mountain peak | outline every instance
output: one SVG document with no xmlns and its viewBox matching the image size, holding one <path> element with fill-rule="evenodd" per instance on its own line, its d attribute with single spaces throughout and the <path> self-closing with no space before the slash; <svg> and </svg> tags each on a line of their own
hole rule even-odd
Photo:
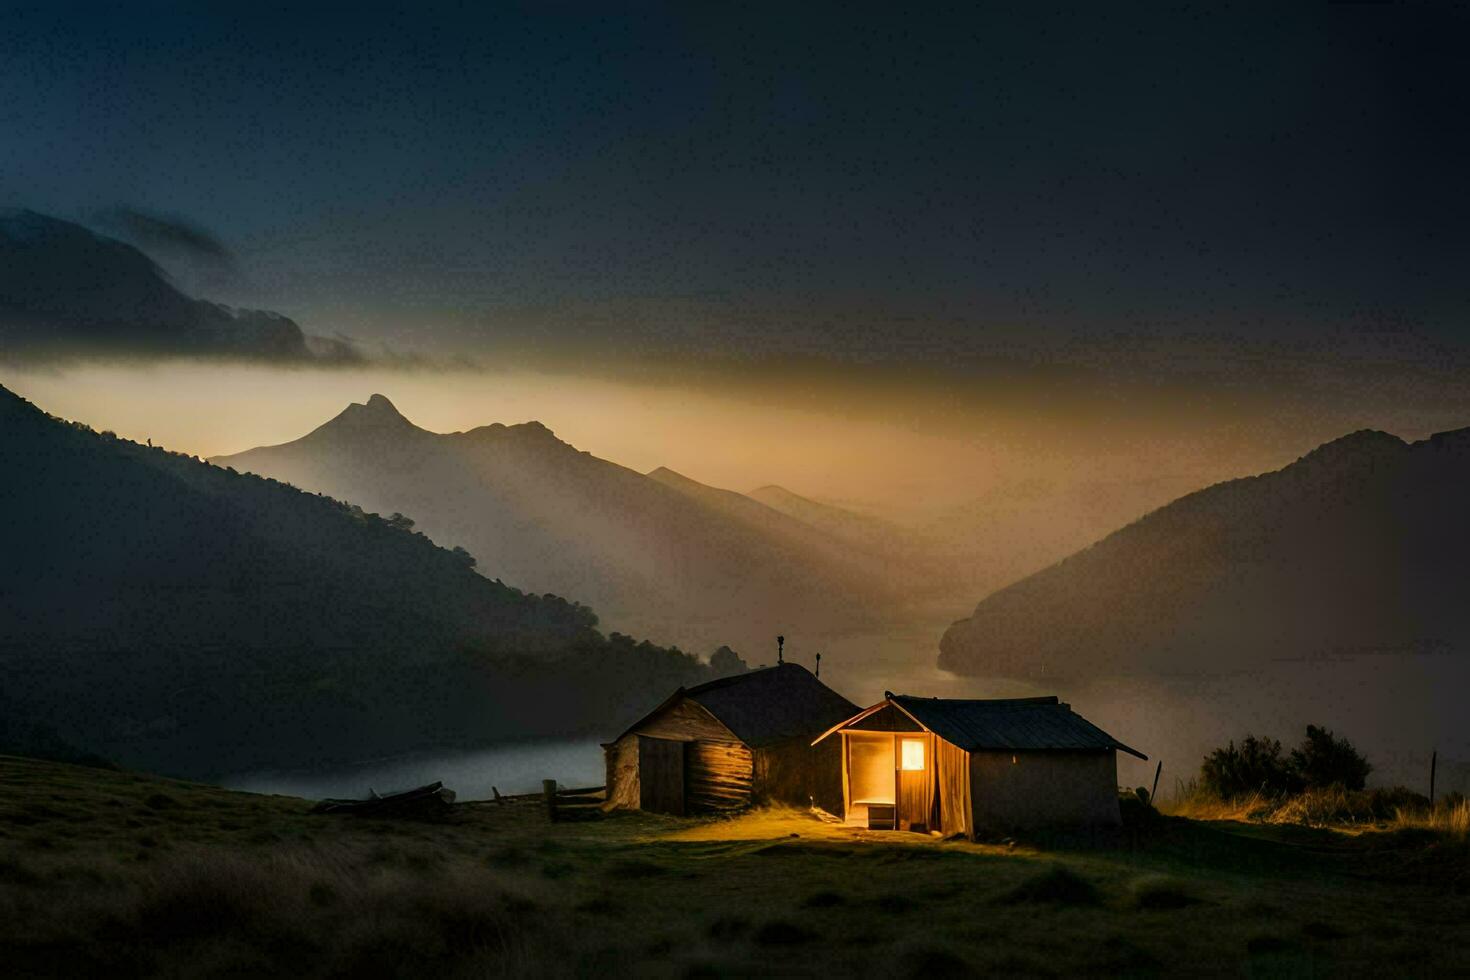
<svg viewBox="0 0 1470 980">
<path fill-rule="evenodd" d="M 386 396 L 375 393 L 369 397 L 365 403 L 351 403 L 337 416 L 317 430 L 331 432 L 337 431 L 378 433 L 417 429 L 414 425 L 404 417 Z"/>
<path fill-rule="evenodd" d="M 469 430 L 461 435 L 476 439 L 497 441 L 508 440 L 513 444 L 544 444 L 566 445 L 553 431 L 539 421 L 533 420 L 510 425 L 499 422 L 491 423 Z"/>
<path fill-rule="evenodd" d="M 395 415 L 399 415 L 398 411 L 391 401 L 385 396 L 379 393 L 374 393 L 369 398 L 363 407 L 381 412 L 388 412 Z"/>
</svg>

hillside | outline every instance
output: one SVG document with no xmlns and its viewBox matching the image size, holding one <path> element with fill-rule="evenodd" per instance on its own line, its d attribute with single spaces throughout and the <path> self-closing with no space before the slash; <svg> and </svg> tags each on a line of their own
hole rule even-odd
<svg viewBox="0 0 1470 980">
<path fill-rule="evenodd" d="M 1183 673 L 1240 669 L 1269 659 L 1318 657 L 1353 652 L 1463 652 L 1470 640 L 1470 608 L 1462 601 L 1470 578 L 1470 514 L 1463 502 L 1470 485 L 1470 428 L 1409 444 L 1386 433 L 1364 430 L 1325 445 L 1279 471 L 1223 483 L 1183 497 L 1066 559 L 983 599 L 970 617 L 951 626 L 941 641 L 940 666 L 970 675 L 1073 677 L 1126 672 Z"/>
<path fill-rule="evenodd" d="M 591 610 L 566 600 L 527 594 L 474 573 L 470 556 L 436 547 L 427 537 L 352 506 L 55 419 L 0 388 L 0 506 L 8 516 L 0 561 L 0 709 L 6 736 L 185 775 L 365 758 L 430 746 L 607 730 L 674 686 L 710 677 L 708 668 L 684 654 L 599 634 Z"/>
<path fill-rule="evenodd" d="M 371 510 L 407 513 L 435 542 L 465 547 L 480 558 L 480 572 L 536 590 L 574 596 L 593 604 L 608 623 L 627 631 L 702 648 L 728 642 L 740 649 L 769 645 L 776 634 L 852 628 L 881 618 L 899 605 L 888 558 L 860 549 L 740 494 L 705 486 L 664 469 L 648 476 L 573 448 L 539 423 L 485 425 L 466 432 L 436 434 L 412 425 L 383 395 L 373 395 L 297 441 L 218 458 L 218 462 L 354 501 Z"/>
<path fill-rule="evenodd" d="M 182 294 L 151 259 L 135 247 L 70 222 L 22 209 L 0 209 L 0 313 L 0 357 L 25 358 L 76 355 L 175 355 L 255 358 L 276 361 L 328 360 L 338 362 L 358 359 L 356 351 L 344 342 L 310 337 L 290 318 L 265 310 L 238 310 Z"/>
<path fill-rule="evenodd" d="M 679 818 L 632 812 L 601 820 L 548 823 L 539 800 L 455 804 L 441 820 L 366 820 L 311 814 L 308 800 L 240 793 L 131 773 L 106 772 L 0 756 L 0 952 L 11 977 L 141 976 L 449 977 L 852 976 L 1458 976 L 1470 969 L 1470 918 L 1464 915 L 1469 864 L 1464 835 L 1384 825 L 1366 832 L 1156 817 L 1131 827 L 1121 842 L 1051 836 L 992 844 L 941 842 L 926 835 L 836 827 L 797 810 L 756 811 L 731 818 Z"/>
</svg>

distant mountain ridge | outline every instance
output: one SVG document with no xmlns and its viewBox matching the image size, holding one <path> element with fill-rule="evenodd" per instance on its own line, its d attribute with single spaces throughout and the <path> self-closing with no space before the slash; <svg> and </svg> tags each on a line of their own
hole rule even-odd
<svg viewBox="0 0 1470 980">
<path fill-rule="evenodd" d="M 597 632 L 593 611 L 571 601 L 525 593 L 474 573 L 470 556 L 437 547 L 426 537 L 353 506 L 55 419 L 0 387 L 0 505 L 7 517 L 0 549 L 0 737 L 66 746 L 157 771 L 193 776 L 361 759 L 441 746 L 611 731 L 672 688 L 713 677 L 710 667 L 683 653 Z M 355 431 L 368 439 L 381 429 L 371 404 Z"/>
<path fill-rule="evenodd" d="M 309 337 L 293 319 L 265 310 L 237 309 L 183 295 L 149 257 L 131 245 L 70 222 L 23 209 L 0 209 L 0 338 L 0 357 L 175 355 L 246 358 L 279 361 L 347 362 L 361 359 L 355 350 L 343 341 Z"/>
<path fill-rule="evenodd" d="M 1356 652 L 1470 652 L 1470 507 L 1470 434 L 1469 427 L 1410 444 L 1381 431 L 1363 430 L 1323 445 L 1279 471 L 1221 483 L 1181 498 L 1060 562 L 984 598 L 971 616 L 952 625 L 941 640 L 940 666 L 959 673 L 1004 676 L 1073 676 L 1140 671 L 1180 673 L 1239 668 L 1258 661 Z"/>
<path fill-rule="evenodd" d="M 912 535 L 896 525 L 881 519 L 804 497 L 778 485 L 767 485 L 749 491 L 746 496 L 838 539 L 882 551 L 890 551 L 913 548 Z"/>
<path fill-rule="evenodd" d="M 214 461 L 357 502 L 372 510 L 407 513 L 433 539 L 445 545 L 463 545 L 478 557 L 481 572 L 538 591 L 579 596 L 619 628 L 700 648 L 727 641 L 738 647 L 771 643 L 776 633 L 841 628 L 880 620 L 901 604 L 893 557 L 857 546 L 744 495 L 703 485 L 664 468 L 645 475 L 571 447 L 539 423 L 485 425 L 465 432 L 437 434 L 413 426 L 382 395 L 375 395 L 293 442 L 218 458 Z"/>
</svg>

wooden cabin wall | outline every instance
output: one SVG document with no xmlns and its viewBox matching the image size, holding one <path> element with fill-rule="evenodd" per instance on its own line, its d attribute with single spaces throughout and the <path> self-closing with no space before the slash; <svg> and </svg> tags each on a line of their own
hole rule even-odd
<svg viewBox="0 0 1470 980">
<path fill-rule="evenodd" d="M 891 703 L 844 730 L 853 731 L 884 732 L 917 732 L 925 730 L 905 713 Z"/>
<path fill-rule="evenodd" d="M 640 803 L 640 792 L 638 762 L 638 738 L 636 734 L 630 733 L 605 747 L 606 785 L 607 805 L 617 808 L 637 809 Z"/>
<path fill-rule="evenodd" d="M 815 801 L 816 805 L 835 814 L 844 814 L 842 739 L 830 738 L 813 747 L 805 736 L 754 750 L 754 801 L 761 803 L 781 803 L 805 808 Z"/>
<path fill-rule="evenodd" d="M 754 772 L 754 760 L 752 750 L 737 742 L 700 739 L 687 743 L 685 759 L 685 788 L 688 813 L 724 812 L 748 806 L 753 800 L 752 787 Z"/>
<path fill-rule="evenodd" d="M 1055 825 L 1120 825 L 1115 751 L 1056 751 L 978 751 L 971 754 L 971 791 L 975 829 L 998 830 Z"/>
</svg>

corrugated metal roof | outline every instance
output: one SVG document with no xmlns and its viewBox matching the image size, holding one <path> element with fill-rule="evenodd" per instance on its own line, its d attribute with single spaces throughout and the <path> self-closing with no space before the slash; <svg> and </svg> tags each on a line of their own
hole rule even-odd
<svg viewBox="0 0 1470 980">
<path fill-rule="evenodd" d="M 990 749 L 1008 750 L 1115 749 L 1146 759 L 1145 755 L 1120 742 L 1073 711 L 1056 697 L 996 700 L 941 699 L 891 694 L 890 700 L 935 734 L 965 750 Z"/>
</svg>

